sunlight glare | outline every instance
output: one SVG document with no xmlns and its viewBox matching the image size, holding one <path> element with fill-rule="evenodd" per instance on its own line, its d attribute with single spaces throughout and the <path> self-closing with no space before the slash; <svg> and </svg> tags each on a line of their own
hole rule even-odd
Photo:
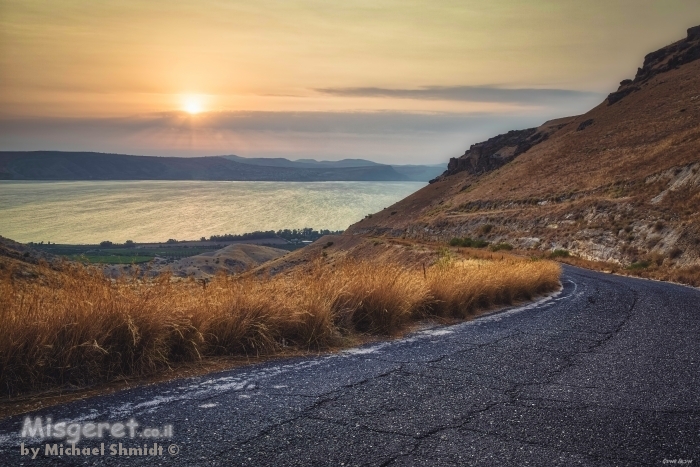
<svg viewBox="0 0 700 467">
<path fill-rule="evenodd" d="M 183 97 L 183 110 L 188 113 L 193 115 L 199 113 L 203 111 L 203 100 L 201 96 L 195 95 L 188 95 Z"/>
</svg>

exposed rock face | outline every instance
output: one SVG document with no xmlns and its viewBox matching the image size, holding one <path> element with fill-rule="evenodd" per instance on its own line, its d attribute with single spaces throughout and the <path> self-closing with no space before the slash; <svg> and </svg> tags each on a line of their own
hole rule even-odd
<svg viewBox="0 0 700 467">
<path fill-rule="evenodd" d="M 540 127 L 521 130 L 514 130 L 473 145 L 461 156 L 457 158 L 450 158 L 447 171 L 429 182 L 433 183 L 455 174 L 465 171 L 473 175 L 481 175 L 500 168 L 528 150 L 548 139 L 550 135 L 567 124 L 550 125 L 549 122 Z"/>
<path fill-rule="evenodd" d="M 586 129 L 586 128 L 594 123 L 594 119 L 588 119 L 583 122 L 577 127 L 577 131 L 582 131 Z"/>
<path fill-rule="evenodd" d="M 638 69 L 637 73 L 634 80 L 626 80 L 622 81 L 617 91 L 612 93 L 608 97 L 608 105 L 614 104 L 630 94 L 641 90 L 641 85 L 657 75 L 677 68 L 684 64 L 700 59 L 700 25 L 687 30 L 687 38 L 646 55 L 644 62 L 643 67 Z"/>
<path fill-rule="evenodd" d="M 478 175 L 498 169 L 532 147 L 546 137 L 538 133 L 536 128 L 511 131 L 505 134 L 494 137 L 486 141 L 472 145 L 460 158 L 450 158 L 447 171 L 430 183 L 437 181 L 443 177 L 466 171 L 471 174 Z"/>
</svg>

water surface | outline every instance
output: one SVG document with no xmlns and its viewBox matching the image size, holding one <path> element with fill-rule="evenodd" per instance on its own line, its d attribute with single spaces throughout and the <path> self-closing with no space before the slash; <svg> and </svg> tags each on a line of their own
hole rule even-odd
<svg viewBox="0 0 700 467">
<path fill-rule="evenodd" d="M 240 182 L 218 181 L 98 181 L 62 182 L 0 181 L 0 235 L 20 242 L 95 243 L 105 240 L 122 242 L 128 239 L 138 242 L 163 241 L 170 238 L 191 240 L 214 234 L 232 233 L 237 234 L 259 230 L 312 227 L 316 229 L 343 230 L 366 215 L 381 210 L 426 185 L 422 182 Z"/>
</svg>

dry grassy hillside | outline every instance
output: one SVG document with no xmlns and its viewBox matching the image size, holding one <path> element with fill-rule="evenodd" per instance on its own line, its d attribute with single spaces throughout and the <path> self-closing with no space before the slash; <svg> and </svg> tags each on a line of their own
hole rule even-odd
<svg viewBox="0 0 700 467">
<path fill-rule="evenodd" d="M 103 273 L 110 278 L 117 278 L 124 275 L 130 276 L 136 273 L 153 277 L 164 273 L 171 274 L 176 277 L 187 278 L 191 277 L 199 280 L 204 279 L 208 280 L 220 273 L 229 274 L 240 273 L 258 266 L 266 262 L 288 254 L 287 250 L 252 244 L 233 244 L 221 249 L 176 260 L 169 260 L 157 257 L 151 262 L 136 269 L 127 264 L 113 265 L 106 265 L 102 266 Z"/>
<path fill-rule="evenodd" d="M 700 62 L 700 27 L 689 30 L 687 38 L 647 56 L 635 79 L 623 81 L 618 91 L 586 114 L 553 121 L 520 136 L 519 143 L 504 135 L 474 146 L 461 157 L 450 161 L 451 170 L 417 193 L 351 227 L 347 233 L 381 235 L 436 241 L 465 236 L 496 242 L 508 242 L 519 248 L 546 251 L 565 249 L 585 259 L 606 261 L 643 270 L 684 268 L 700 276 Z"/>
<path fill-rule="evenodd" d="M 333 262 L 326 262 L 323 255 L 311 263 L 273 276 L 265 274 L 217 275 L 206 286 L 193 279 L 172 281 L 168 274 L 137 280 L 126 276 L 111 281 L 97 268 L 66 261 L 53 268 L 44 261 L 33 262 L 0 254 L 0 384 L 0 395 L 7 396 L 53 388 L 72 388 L 169 371 L 176 365 L 221 356 L 256 356 L 344 347 L 362 340 L 363 336 L 397 334 L 420 319 L 464 319 L 490 308 L 528 299 L 559 288 L 559 265 L 548 261 L 535 262 L 502 254 L 492 260 L 475 258 L 444 250 L 439 262 L 425 268 L 415 264 L 411 267 L 387 260 L 361 261 L 338 255 Z"/>
<path fill-rule="evenodd" d="M 239 273 L 258 266 L 266 262 L 283 256 L 290 253 L 286 250 L 259 245 L 245 244 L 233 244 L 222 249 L 178 260 L 159 269 L 158 273 L 169 272 L 176 276 L 185 277 L 193 276 L 198 279 L 209 278 L 221 272 L 229 274 Z"/>
<path fill-rule="evenodd" d="M 284 273 L 297 269 L 304 269 L 312 266 L 315 262 L 319 262 L 330 265 L 347 260 L 358 261 L 365 261 L 370 260 L 377 263 L 391 263 L 413 268 L 432 265 L 438 261 L 441 255 L 439 248 L 445 245 L 434 245 L 392 238 L 385 239 L 362 236 L 340 235 L 327 235 L 306 247 L 265 263 L 251 271 L 254 275 Z"/>
</svg>

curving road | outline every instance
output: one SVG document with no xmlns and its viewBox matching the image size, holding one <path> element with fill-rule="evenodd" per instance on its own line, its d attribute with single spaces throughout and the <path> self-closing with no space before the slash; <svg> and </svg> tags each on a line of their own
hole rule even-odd
<svg viewBox="0 0 700 467">
<path fill-rule="evenodd" d="M 358 465 L 609 466 L 698 465 L 700 461 L 700 291 L 686 287 L 601 274 L 565 266 L 562 292 L 529 306 L 517 308 L 450 327 L 432 327 L 395 341 L 367 346 L 338 354 L 271 362 L 201 377 L 134 389 L 48 409 L 35 415 L 86 424 L 91 421 L 114 423 L 135 418 L 137 434 L 147 427 L 173 426 L 173 437 L 156 441 L 165 449 L 154 456 L 110 456 L 109 446 L 122 441 L 122 447 L 153 446 L 153 439 L 104 437 L 80 440 L 78 448 L 106 446 L 105 455 L 45 456 L 45 446 L 62 441 L 19 437 L 24 417 L 15 417 L 0 421 L 0 465 L 146 465 L 345 466 Z M 40 449 L 32 461 L 31 448 Z M 22 441 L 28 456 L 20 454 Z"/>
</svg>

